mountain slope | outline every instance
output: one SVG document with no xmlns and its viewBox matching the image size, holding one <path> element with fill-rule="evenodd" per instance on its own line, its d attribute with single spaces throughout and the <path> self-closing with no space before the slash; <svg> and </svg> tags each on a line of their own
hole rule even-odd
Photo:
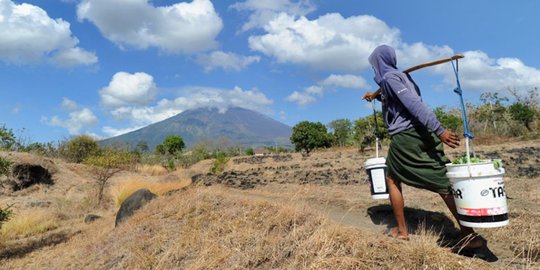
<svg viewBox="0 0 540 270">
<path fill-rule="evenodd" d="M 187 147 L 191 147 L 201 141 L 215 141 L 225 137 L 233 144 L 248 147 L 269 145 L 290 146 L 289 138 L 292 132 L 292 128 L 269 117 L 254 111 L 236 107 L 237 108 L 229 108 L 226 112 L 221 113 L 216 109 L 202 108 L 193 110 L 189 110 L 172 117 L 132 132 L 103 140 L 101 144 L 108 145 L 119 143 L 134 146 L 141 142 L 146 142 L 150 150 L 154 149 L 157 144 L 161 143 L 166 136 L 171 135 L 180 135 L 183 139 Z"/>
</svg>

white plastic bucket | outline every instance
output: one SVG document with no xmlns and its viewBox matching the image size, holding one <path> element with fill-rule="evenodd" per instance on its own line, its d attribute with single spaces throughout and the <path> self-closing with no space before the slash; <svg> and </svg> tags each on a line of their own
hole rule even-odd
<svg viewBox="0 0 540 270">
<path fill-rule="evenodd" d="M 389 199 L 388 189 L 386 183 L 386 161 L 384 157 L 380 157 L 376 158 L 367 159 L 364 164 L 370 182 L 371 196 L 374 199 Z"/>
<path fill-rule="evenodd" d="M 447 177 L 450 179 L 452 191 L 456 205 L 458 214 L 458 219 L 461 225 L 469 227 L 484 228 L 491 228 L 504 226 L 509 223 L 508 219 L 506 195 L 503 177 L 505 170 L 501 168 L 496 169 L 490 160 L 479 163 L 469 164 L 447 164 Z"/>
</svg>

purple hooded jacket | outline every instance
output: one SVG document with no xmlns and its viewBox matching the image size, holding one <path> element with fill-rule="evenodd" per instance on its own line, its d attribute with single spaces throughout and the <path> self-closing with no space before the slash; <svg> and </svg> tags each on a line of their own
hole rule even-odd
<svg viewBox="0 0 540 270">
<path fill-rule="evenodd" d="M 437 119 L 433 111 L 422 101 L 419 88 L 409 75 L 398 70 L 395 51 L 392 47 L 385 45 L 381 45 L 374 50 L 368 59 L 374 70 L 375 74 L 375 80 L 382 90 L 380 98 L 382 105 L 384 121 L 388 127 L 389 134 L 393 135 L 412 127 L 423 126 L 433 131 L 437 136 L 444 132 L 444 128 Z"/>
</svg>

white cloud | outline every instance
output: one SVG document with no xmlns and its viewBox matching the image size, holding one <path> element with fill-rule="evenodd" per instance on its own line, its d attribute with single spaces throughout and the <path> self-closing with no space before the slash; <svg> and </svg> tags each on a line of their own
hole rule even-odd
<svg viewBox="0 0 540 270">
<path fill-rule="evenodd" d="M 106 126 L 102 128 L 103 133 L 107 134 L 106 135 L 106 137 L 113 137 L 128 133 L 139 129 L 143 127 L 144 126 L 139 126 L 126 128 L 122 128 L 118 129 L 113 127 L 107 126 Z"/>
<path fill-rule="evenodd" d="M 93 126 L 97 124 L 98 120 L 94 113 L 88 108 L 82 107 L 75 102 L 67 98 L 64 98 L 62 104 L 63 108 L 69 111 L 68 117 L 67 119 L 63 119 L 55 115 L 50 118 L 44 117 L 42 119 L 43 122 L 51 126 L 56 126 L 61 127 L 67 129 L 70 135 L 76 135 L 81 134 L 81 130 L 88 130 L 88 128 Z"/>
<path fill-rule="evenodd" d="M 155 106 L 143 106 L 139 107 L 133 106 L 126 106 L 118 108 L 110 112 L 113 117 L 117 120 L 125 120 L 129 121 L 132 125 L 137 126 L 142 126 L 157 122 L 171 117 L 183 111 L 182 110 L 170 105 L 168 100 L 162 100 L 164 103 L 160 106 L 159 104 Z"/>
<path fill-rule="evenodd" d="M 149 0 L 84 0 L 77 6 L 77 13 L 79 20 L 87 20 L 95 24 L 104 36 L 111 41 L 121 47 L 127 46 L 139 49 L 145 49 L 149 47 L 156 47 L 168 53 L 190 53 L 202 51 L 214 48 L 218 43 L 214 40 L 223 27 L 222 21 L 210 0 L 194 0 L 190 3 L 184 2 L 178 3 L 168 6 L 155 7 Z"/>
<path fill-rule="evenodd" d="M 258 35 L 254 35 L 249 38 L 249 45 L 251 49 L 273 58 L 280 63 L 290 63 L 308 66 L 314 69 L 327 71 L 340 70 L 359 72 L 369 68 L 368 57 L 375 47 L 382 44 L 392 45 L 395 49 L 398 59 L 398 65 L 404 69 L 419 64 L 449 57 L 455 54 L 453 49 L 446 45 L 431 45 L 420 42 L 410 44 L 402 41 L 399 29 L 388 26 L 385 22 L 375 17 L 367 15 L 353 16 L 345 18 L 335 13 L 323 15 L 313 20 L 281 13 L 269 21 L 264 27 L 265 33 Z M 496 91 L 511 87 L 515 87 L 524 91 L 540 84 L 540 70 L 526 65 L 520 59 L 512 58 L 491 58 L 483 51 L 466 51 L 464 59 L 460 60 L 461 80 L 463 86 L 472 90 L 488 91 Z M 455 84 L 455 79 L 450 64 L 429 67 L 430 73 L 443 75 L 445 82 Z M 335 84 L 339 87 L 344 86 L 365 87 L 365 81 L 345 82 L 346 78 L 329 78 L 330 81 L 319 83 L 319 85 Z M 295 99 L 305 104 L 314 101 L 304 96 L 310 92 L 305 90 L 301 96 L 299 91 L 294 95 Z"/>
<path fill-rule="evenodd" d="M 316 102 L 318 98 L 322 98 L 325 92 L 338 89 L 336 88 L 357 88 L 362 89 L 367 87 L 366 81 L 361 77 L 349 74 L 343 75 L 332 74 L 321 81 L 316 85 L 312 85 L 301 91 L 295 91 L 290 95 L 286 99 L 287 101 L 296 103 L 300 106 L 305 106 Z"/>
<path fill-rule="evenodd" d="M 79 42 L 77 38 L 73 36 L 70 30 L 70 24 L 62 19 L 53 19 L 40 7 L 25 3 L 21 4 L 16 4 L 10 0 L 0 0 L 0 43 L 0 60 L 9 63 L 22 64 L 35 63 L 44 60 L 49 60 L 53 63 L 63 67 L 69 67 L 79 65 L 89 65 L 97 63 L 98 60 L 94 53 L 89 52 L 76 46 Z"/>
<path fill-rule="evenodd" d="M 316 9 L 315 5 L 308 0 L 301 0 L 293 3 L 291 0 L 248 0 L 243 2 L 239 2 L 232 5 L 229 7 L 241 11 L 247 11 L 252 12 L 247 22 L 242 26 L 242 31 L 246 31 L 255 28 L 262 28 L 270 21 L 276 17 L 281 12 L 295 16 L 303 16 L 310 13 Z"/>
<path fill-rule="evenodd" d="M 321 82 L 319 84 L 329 87 L 353 88 L 366 88 L 367 86 L 365 79 L 359 76 L 351 75 L 350 74 L 344 75 L 339 75 L 331 74 L 331 75 Z"/>
<path fill-rule="evenodd" d="M 324 89 L 322 87 L 318 86 L 311 86 L 307 88 L 306 88 L 304 92 L 307 94 L 312 95 L 322 96 L 324 92 Z"/>
<path fill-rule="evenodd" d="M 62 108 L 68 111 L 74 111 L 78 109 L 79 109 L 79 105 L 74 101 L 68 98 L 64 97 L 62 103 Z"/>
<path fill-rule="evenodd" d="M 286 100 L 290 102 L 294 102 L 301 106 L 303 106 L 314 103 L 316 100 L 316 98 L 311 95 L 307 93 L 303 92 L 294 91 L 293 93 L 286 98 Z"/>
<path fill-rule="evenodd" d="M 244 56 L 229 52 L 229 53 L 224 52 L 220 51 L 215 51 L 209 54 L 200 55 L 197 59 L 197 61 L 200 65 L 204 67 L 205 73 L 214 70 L 212 69 L 221 68 L 227 71 L 239 71 L 245 68 L 249 65 L 260 61 L 260 56 Z"/>
<path fill-rule="evenodd" d="M 464 53 L 465 57 L 460 62 L 460 81 L 464 89 L 474 89 L 484 91 L 496 91 L 503 90 L 509 87 L 515 87 L 523 93 L 535 86 L 540 86 L 540 70 L 533 67 L 526 66 L 522 61 L 516 58 L 502 58 L 494 59 L 489 57 L 486 53 L 479 51 L 469 51 Z M 447 70 L 445 73 L 447 80 L 455 84 L 455 75 Z"/>
<path fill-rule="evenodd" d="M 249 37 L 249 45 L 252 50 L 258 51 L 268 56 L 276 58 L 279 63 L 290 63 L 306 65 L 316 69 L 325 70 L 341 70 L 358 71 L 369 67 L 367 59 L 372 50 L 380 44 L 398 45 L 399 41 L 399 30 L 390 27 L 384 22 L 372 16 L 367 15 L 344 18 L 339 14 L 335 13 L 324 15 L 314 20 L 309 20 L 303 16 L 298 18 L 282 13 L 263 27 L 267 34 Z"/>
<path fill-rule="evenodd" d="M 53 63 L 61 67 L 72 67 L 80 64 L 85 65 L 90 65 L 98 62 L 98 59 L 94 53 L 89 52 L 77 47 L 78 48 L 70 48 L 60 52 L 54 55 L 52 59 Z"/>
<path fill-rule="evenodd" d="M 139 72 L 132 74 L 124 72 L 116 72 L 108 86 L 103 88 L 99 91 L 102 104 L 107 107 L 117 107 L 129 105 L 145 105 L 154 100 L 158 90 L 152 76 L 143 72 Z"/>
<path fill-rule="evenodd" d="M 224 113 L 229 107 L 240 107 L 253 110 L 264 113 L 270 113 L 269 105 L 274 102 L 268 98 L 260 91 L 256 89 L 250 90 L 243 90 L 238 87 L 230 90 L 201 87 L 192 87 L 183 90 L 184 95 L 173 99 L 162 99 L 153 106 L 123 106 L 111 111 L 111 115 L 118 120 L 127 120 L 134 126 L 142 126 L 157 122 L 173 116 L 186 110 L 204 107 L 213 107 L 218 109 Z"/>
</svg>

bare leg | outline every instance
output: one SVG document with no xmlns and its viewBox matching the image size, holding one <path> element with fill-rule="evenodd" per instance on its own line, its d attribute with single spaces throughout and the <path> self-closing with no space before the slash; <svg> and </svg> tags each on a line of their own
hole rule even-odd
<svg viewBox="0 0 540 270">
<path fill-rule="evenodd" d="M 467 227 L 460 224 L 458 220 L 458 215 L 457 210 L 454 199 L 451 194 L 439 194 L 444 201 L 454 217 L 460 226 L 461 238 L 468 243 L 464 244 L 469 248 L 476 248 L 481 246 L 484 244 L 481 238 L 477 237 L 473 228 Z"/>
<path fill-rule="evenodd" d="M 401 187 L 401 183 L 395 180 L 388 176 L 386 180 L 388 188 L 390 200 L 393 211 L 394 216 L 396 220 L 397 226 L 397 232 L 391 232 L 396 235 L 401 238 L 408 238 L 408 231 L 405 219 L 404 210 L 404 200 Z"/>
</svg>

